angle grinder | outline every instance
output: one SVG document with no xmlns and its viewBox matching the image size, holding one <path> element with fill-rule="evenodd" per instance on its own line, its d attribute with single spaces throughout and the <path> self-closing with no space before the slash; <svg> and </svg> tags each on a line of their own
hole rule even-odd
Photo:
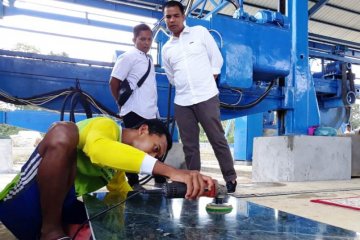
<svg viewBox="0 0 360 240">
<path fill-rule="evenodd" d="M 223 214 L 230 213 L 233 209 L 232 205 L 229 204 L 224 201 L 227 194 L 227 188 L 223 185 L 219 184 L 215 180 L 215 186 L 211 190 L 205 189 L 203 196 L 214 198 L 213 202 L 206 205 L 206 211 L 211 214 Z M 164 184 L 161 190 L 163 194 L 166 198 L 184 198 L 187 190 L 187 187 L 185 183 L 177 182 L 171 182 Z"/>
</svg>

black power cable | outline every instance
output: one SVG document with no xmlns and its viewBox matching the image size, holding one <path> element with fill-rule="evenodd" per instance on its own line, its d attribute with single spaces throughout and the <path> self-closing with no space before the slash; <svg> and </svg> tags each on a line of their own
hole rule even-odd
<svg viewBox="0 0 360 240">
<path fill-rule="evenodd" d="M 80 100 L 80 102 L 84 108 L 87 117 L 91 116 L 91 106 L 96 109 L 98 113 L 102 113 L 120 119 L 117 113 L 113 112 L 98 101 L 94 98 L 88 93 L 78 88 L 69 87 L 71 88 L 57 90 L 46 93 L 25 98 L 21 98 L 16 96 L 12 96 L 4 91 L 0 89 L 0 100 L 5 102 L 10 103 L 17 105 L 34 105 L 40 107 L 45 104 L 55 100 L 61 97 L 65 97 L 62 103 L 61 112 L 62 113 L 61 118 L 63 121 L 67 100 L 72 99 L 72 105 L 76 105 L 75 103 Z M 78 93 L 76 98 L 72 98 L 73 96 L 76 93 Z"/>
</svg>

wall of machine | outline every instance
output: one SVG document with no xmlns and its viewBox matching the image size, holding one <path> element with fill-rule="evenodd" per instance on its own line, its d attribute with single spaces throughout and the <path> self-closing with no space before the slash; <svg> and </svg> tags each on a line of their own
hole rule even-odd
<svg viewBox="0 0 360 240">
<path fill-rule="evenodd" d="M 212 10 L 205 10 L 201 7 L 205 0 L 195 1 L 188 1 L 188 16 L 186 21 L 188 25 L 201 25 L 209 29 L 217 43 L 225 60 L 218 84 L 220 92 L 222 119 L 231 119 L 266 112 L 276 111 L 278 135 L 306 134 L 309 127 L 321 125 L 338 128 L 343 123 L 349 120 L 351 106 L 359 95 L 359 88 L 354 82 L 355 77 L 352 71 L 352 64 L 360 64 L 360 59 L 348 58 L 340 51 L 324 55 L 324 48 L 338 49 L 337 45 L 308 42 L 307 15 L 307 1 L 298 0 L 288 1 L 285 8 L 278 11 L 261 10 L 253 16 L 245 12 L 241 1 L 232 1 L 237 7 L 232 17 L 218 13 L 231 1 L 218 1 Z M 86 113 L 101 113 L 114 115 L 117 110 L 108 88 L 108 84 L 112 63 L 101 62 L 70 58 L 1 50 L 0 55 L 0 100 L 20 105 L 34 105 L 61 112 Z M 174 92 L 168 83 L 159 58 L 159 65 L 156 69 L 158 86 L 160 114 L 163 118 L 172 117 L 172 104 Z M 159 21 L 154 30 L 159 51 L 169 37 L 161 21 L 159 11 L 153 10 L 143 10 L 149 14 L 158 17 Z M 316 57 L 323 60 L 323 71 L 311 75 L 309 65 L 309 57 Z M 111 8 L 108 3 L 100 1 L 88 1 L 100 8 Z M 116 8 L 119 12 L 125 8 Z"/>
</svg>

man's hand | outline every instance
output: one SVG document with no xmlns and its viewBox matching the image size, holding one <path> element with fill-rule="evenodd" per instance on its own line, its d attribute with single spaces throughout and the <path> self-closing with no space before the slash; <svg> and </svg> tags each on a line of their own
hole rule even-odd
<svg viewBox="0 0 360 240">
<path fill-rule="evenodd" d="M 187 186 L 187 191 L 185 197 L 187 199 L 197 199 L 204 194 L 205 189 L 209 190 L 210 191 L 215 187 L 215 183 L 213 179 L 211 177 L 200 174 L 198 171 L 192 170 L 183 170 L 177 169 L 178 171 L 173 174 L 170 178 L 171 180 L 185 183 Z"/>
<path fill-rule="evenodd" d="M 172 167 L 162 163 L 158 161 L 155 165 L 153 170 L 153 174 L 160 175 L 168 177 L 173 181 L 182 182 L 187 185 L 187 191 L 185 197 L 187 199 L 196 199 L 203 195 L 205 190 L 211 191 L 215 186 L 215 181 L 211 177 L 200 174 L 199 171 L 192 170 L 188 170 L 176 169 Z"/>
</svg>

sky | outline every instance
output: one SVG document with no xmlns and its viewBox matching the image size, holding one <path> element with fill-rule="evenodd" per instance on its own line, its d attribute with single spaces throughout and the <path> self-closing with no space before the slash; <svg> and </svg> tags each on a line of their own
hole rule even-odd
<svg viewBox="0 0 360 240">
<path fill-rule="evenodd" d="M 0 27 L 1 35 L 7 37 L 1 38 L 0 45 L 0 49 L 12 50 L 16 48 L 17 43 L 20 43 L 35 47 L 43 54 L 66 52 L 71 57 L 76 58 L 92 60 L 111 62 L 116 50 L 120 50 L 125 51 L 131 48 L 133 44 L 132 40 L 133 36 L 131 32 L 114 29 L 95 27 L 90 24 L 94 21 L 99 21 L 104 23 L 124 25 L 131 28 L 140 23 L 145 23 L 152 27 L 158 19 L 144 17 L 112 11 L 82 6 L 63 1 L 41 0 L 16 0 L 14 4 L 15 9 L 10 9 L 3 19 L 0 19 Z M 60 19 L 66 19 L 75 20 L 79 23 L 72 23 L 69 21 L 63 21 Z M 47 18 L 41 17 L 41 15 L 49 16 L 52 18 Z M 5 6 L 9 4 L 8 1 L 3 1 Z M 83 39 L 89 39 L 85 42 Z"/>
</svg>

